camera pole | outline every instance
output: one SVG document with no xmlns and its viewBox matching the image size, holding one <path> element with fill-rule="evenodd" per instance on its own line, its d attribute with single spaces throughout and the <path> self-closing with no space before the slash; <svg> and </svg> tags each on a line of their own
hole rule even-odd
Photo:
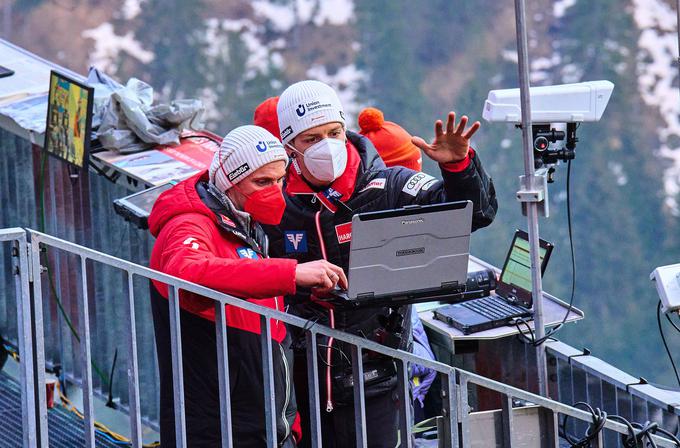
<svg viewBox="0 0 680 448">
<path fill-rule="evenodd" d="M 542 181 L 536 176 L 535 172 L 531 122 L 531 113 L 529 85 L 529 70 L 525 0 L 515 0 L 515 9 L 521 110 L 521 127 L 523 140 L 525 176 L 523 178 L 522 190 L 517 193 L 518 200 L 526 205 L 530 251 L 535 336 L 537 340 L 542 339 L 545 335 L 543 316 L 543 305 L 542 282 L 540 269 L 538 212 L 539 202 L 548 199 L 541 187 Z M 536 349 L 539 395 L 548 397 L 546 357 L 545 349 L 543 344 L 539 344 Z"/>
<path fill-rule="evenodd" d="M 676 21 L 678 37 L 679 52 L 680 50 L 680 0 L 677 0 L 676 3 L 677 23 Z M 679 75 L 680 77 L 680 54 L 676 60 L 678 64 Z"/>
</svg>

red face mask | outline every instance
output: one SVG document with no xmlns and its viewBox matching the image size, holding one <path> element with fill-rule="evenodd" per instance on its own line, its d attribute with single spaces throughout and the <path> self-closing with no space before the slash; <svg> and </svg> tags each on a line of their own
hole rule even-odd
<svg viewBox="0 0 680 448">
<path fill-rule="evenodd" d="M 244 207 L 244 211 L 250 214 L 253 220 L 263 224 L 271 225 L 275 225 L 279 224 L 283 216 L 286 207 L 286 203 L 281 190 L 278 185 L 272 185 L 257 191 L 246 197 Z"/>
</svg>

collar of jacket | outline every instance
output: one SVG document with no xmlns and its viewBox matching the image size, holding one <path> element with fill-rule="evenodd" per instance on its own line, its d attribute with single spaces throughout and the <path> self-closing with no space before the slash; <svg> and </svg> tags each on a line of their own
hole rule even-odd
<svg viewBox="0 0 680 448">
<path fill-rule="evenodd" d="M 286 193 L 291 196 L 302 194 L 315 195 L 320 202 L 329 210 L 334 213 L 341 204 L 349 200 L 354 193 L 359 176 L 368 168 L 369 163 L 372 169 L 376 164 L 384 166 L 382 160 L 377 156 L 377 152 L 369 140 L 362 136 L 347 130 L 347 141 L 346 148 L 348 152 L 348 160 L 345 172 L 328 187 L 320 191 L 314 190 L 303 178 L 292 163 L 289 168 L 286 181 Z"/>
</svg>

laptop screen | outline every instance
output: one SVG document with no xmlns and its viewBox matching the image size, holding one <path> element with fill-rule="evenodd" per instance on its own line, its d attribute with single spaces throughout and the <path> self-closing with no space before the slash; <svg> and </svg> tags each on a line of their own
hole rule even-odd
<svg viewBox="0 0 680 448">
<path fill-rule="evenodd" d="M 497 289 L 497 294 L 507 299 L 511 297 L 517 299 L 518 302 L 526 307 L 532 307 L 532 292 L 531 269 L 528 235 L 525 231 L 517 230 L 515 234 L 502 271 L 500 280 Z M 541 266 L 541 274 L 544 273 L 553 245 L 546 241 L 540 239 L 540 248 L 539 255 Z"/>
</svg>

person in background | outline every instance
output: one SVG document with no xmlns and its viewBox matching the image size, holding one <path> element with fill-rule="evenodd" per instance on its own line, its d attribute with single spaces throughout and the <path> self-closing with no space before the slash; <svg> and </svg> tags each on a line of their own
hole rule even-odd
<svg viewBox="0 0 680 448">
<path fill-rule="evenodd" d="M 347 270 L 351 237 L 351 217 L 357 213 L 386 210 L 417 204 L 423 205 L 469 199 L 473 204 L 472 230 L 484 227 L 493 221 L 497 208 L 493 183 L 484 170 L 478 154 L 469 148 L 469 140 L 481 125 L 477 121 L 468 128 L 465 115 L 457 123 L 454 112 L 450 113 L 445 124 L 438 120 L 435 124 L 435 138 L 430 145 L 420 138 L 414 138 L 413 143 L 440 165 L 442 181 L 428 174 L 401 167 L 387 168 L 370 141 L 365 137 L 347 130 L 344 111 L 336 92 L 329 86 L 319 81 L 307 80 L 290 85 L 279 97 L 277 112 L 281 139 L 292 161 L 286 176 L 286 209 L 280 225 L 264 227 L 271 241 L 271 252 L 277 256 L 294 258 L 301 262 L 321 257 Z M 411 307 L 405 306 L 392 311 L 389 307 L 363 310 L 330 309 L 316 301 L 317 294 L 300 293 L 288 297 L 289 311 L 304 318 L 399 349 L 412 350 Z M 323 447 L 345 447 L 354 445 L 355 435 L 352 380 L 351 351 L 345 344 L 330 340 L 321 342 L 323 362 L 320 366 Z M 398 403 L 405 401 L 397 389 L 397 376 L 392 359 L 366 352 L 363 358 L 365 372 L 377 372 L 365 386 L 368 445 L 372 447 L 395 447 L 398 439 Z M 303 347 L 296 352 L 296 384 L 306 384 L 306 356 Z M 303 390 L 298 392 L 298 404 L 304 405 L 309 402 Z"/>
<path fill-rule="evenodd" d="M 301 263 L 293 259 L 268 258 L 268 240 L 260 225 L 279 223 L 285 208 L 281 187 L 289 158 L 279 140 L 264 129 L 254 126 L 242 126 L 233 130 L 225 137 L 208 170 L 183 181 L 161 195 L 155 203 L 149 218 L 149 229 L 156 238 L 149 265 L 154 269 L 273 309 L 284 310 L 283 295 L 296 293 L 296 287 L 318 288 L 322 291 L 347 283 L 343 270 L 323 260 Z M 191 448 L 220 446 L 220 410 L 215 321 L 215 301 L 181 290 L 180 304 L 187 443 Z M 237 307 L 226 305 L 232 426 L 235 447 L 258 448 L 266 446 L 263 376 L 259 315 Z M 275 412 L 278 447 L 295 447 L 301 436 L 291 375 L 292 352 L 286 326 L 272 319 L 271 328 L 273 349 Z M 160 434 L 162 447 L 176 447 L 168 295 L 168 286 L 153 280 L 151 299 L 160 377 Z"/>
<path fill-rule="evenodd" d="M 424 409 L 424 400 L 429 390 L 437 375 L 435 370 L 416 364 L 411 364 L 410 380 L 411 381 L 414 405 L 414 423 L 424 420 L 425 416 Z M 422 358 L 431 360 L 435 360 L 435 356 L 431 349 L 427 335 L 417 312 L 416 307 L 412 307 L 412 313 L 413 353 Z"/>
<path fill-rule="evenodd" d="M 362 110 L 358 116 L 359 132 L 370 140 L 373 144 L 387 167 L 402 166 L 417 171 L 422 171 L 422 156 L 421 151 L 412 141 L 412 136 L 401 126 L 393 122 L 385 120 L 383 112 L 377 108 L 369 107 Z"/>
</svg>

